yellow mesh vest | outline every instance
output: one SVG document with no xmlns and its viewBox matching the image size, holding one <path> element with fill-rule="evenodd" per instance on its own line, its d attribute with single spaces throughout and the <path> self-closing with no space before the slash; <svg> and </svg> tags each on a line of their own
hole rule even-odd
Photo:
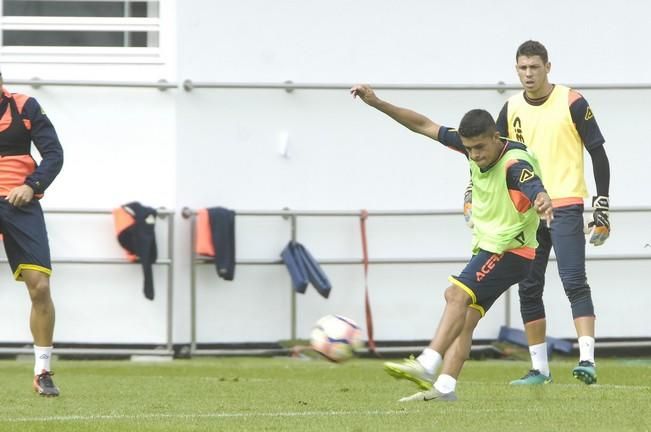
<svg viewBox="0 0 651 432">
<path fill-rule="evenodd" d="M 547 101 L 539 106 L 533 106 L 527 103 L 522 92 L 513 96 L 508 100 L 508 138 L 524 143 L 539 162 L 546 190 L 553 200 L 568 198 L 581 198 L 588 196 L 584 175 L 584 146 L 572 120 L 569 108 L 570 88 L 560 85 L 556 85 Z"/>
<path fill-rule="evenodd" d="M 539 222 L 539 216 L 532 207 L 522 214 L 517 210 L 509 194 L 506 179 L 507 166 L 509 162 L 518 159 L 529 162 L 534 168 L 534 172 L 539 173 L 536 161 L 528 152 L 518 149 L 507 150 L 499 161 L 486 172 L 481 172 L 480 168 L 470 159 L 470 164 L 473 187 L 473 253 L 477 253 L 480 248 L 491 252 L 500 254 L 506 251 L 527 246 L 535 249 L 538 245 L 536 233 Z"/>
</svg>

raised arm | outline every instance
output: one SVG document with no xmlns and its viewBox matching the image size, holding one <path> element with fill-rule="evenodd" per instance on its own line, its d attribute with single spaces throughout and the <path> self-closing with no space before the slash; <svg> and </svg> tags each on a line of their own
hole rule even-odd
<svg viewBox="0 0 651 432">
<path fill-rule="evenodd" d="M 438 137 L 440 125 L 431 120 L 423 115 L 409 109 L 398 107 L 377 97 L 371 86 L 364 84 L 356 84 L 349 90 L 353 97 L 358 97 L 368 105 L 384 113 L 412 131 L 421 134 L 438 141 Z"/>
</svg>

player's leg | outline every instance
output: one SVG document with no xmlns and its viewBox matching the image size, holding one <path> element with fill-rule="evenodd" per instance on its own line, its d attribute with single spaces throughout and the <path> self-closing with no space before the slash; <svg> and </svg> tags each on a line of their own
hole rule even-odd
<svg viewBox="0 0 651 432">
<path fill-rule="evenodd" d="M 454 285 L 445 293 L 453 296 L 457 292 L 466 293 L 472 302 L 460 312 L 462 316 L 458 317 L 451 313 L 450 316 L 463 324 L 458 331 L 456 325 L 447 326 L 446 311 L 452 302 L 446 297 L 448 303 L 439 327 L 428 349 L 443 355 L 443 368 L 432 389 L 420 392 L 399 400 L 403 402 L 414 401 L 452 401 L 457 399 L 455 391 L 457 378 L 470 351 L 473 331 L 480 319 L 504 291 L 528 275 L 531 267 L 531 260 L 512 253 L 494 254 L 481 250 L 471 261 L 459 276 L 450 278 Z M 429 366 L 420 355 L 418 360 L 425 369 Z M 455 336 L 455 340 L 449 341 L 449 336 Z M 450 311 L 454 311 L 455 307 L 450 307 Z M 451 290 L 454 286 L 459 290 Z M 432 372 L 436 373 L 436 365 Z"/>
<path fill-rule="evenodd" d="M 444 374 L 457 379 L 462 369 L 464 362 L 468 359 L 471 349 L 473 332 L 481 318 L 480 312 L 474 308 L 467 308 L 465 323 L 462 331 L 451 346 L 446 352 L 439 377 Z"/>
<path fill-rule="evenodd" d="M 579 206 L 568 206 L 557 210 L 551 235 L 558 266 L 559 274 L 566 294 L 570 303 L 579 345 L 580 355 L 578 366 L 574 369 L 573 376 L 589 385 L 597 382 L 594 353 L 595 335 L 595 316 L 590 287 L 587 282 L 585 267 L 585 236 L 583 230 L 583 208 Z"/>
<path fill-rule="evenodd" d="M 441 371 L 433 385 L 432 389 L 401 399 L 400 402 L 417 401 L 453 401 L 457 400 L 456 389 L 457 380 L 465 362 L 469 355 L 472 342 L 472 335 L 481 317 L 480 313 L 477 309 L 471 308 L 467 308 L 466 316 L 464 326 L 461 332 L 454 341 L 445 354 Z"/>
<path fill-rule="evenodd" d="M 442 367 L 439 375 L 433 385 L 433 389 L 437 391 L 440 397 L 447 397 L 449 399 L 456 399 L 455 391 L 458 378 L 465 362 L 468 358 L 471 350 L 473 332 L 481 318 L 481 314 L 476 308 L 467 308 L 464 326 L 461 332 L 445 353 Z"/>
<path fill-rule="evenodd" d="M 53 346 L 53 337 L 55 318 L 55 311 L 53 302 L 50 294 L 49 275 L 37 270 L 22 270 L 21 275 L 26 284 L 32 304 L 30 316 L 30 327 L 34 342 L 35 362 L 33 387 L 36 392 L 44 396 L 59 396 L 59 391 L 52 379 L 51 361 Z"/>
<path fill-rule="evenodd" d="M 390 375 L 399 379 L 406 379 L 416 383 L 421 389 L 429 389 L 443 360 L 443 355 L 453 343 L 464 327 L 466 310 L 471 298 L 467 292 L 456 285 L 452 285 L 445 290 L 446 305 L 435 334 L 427 348 L 416 358 L 411 357 L 400 362 L 385 362 L 384 369 Z"/>
<path fill-rule="evenodd" d="M 546 316 L 542 297 L 545 283 L 545 273 L 552 245 L 549 229 L 541 220 L 537 233 L 537 239 L 539 244 L 530 274 L 519 285 L 520 308 L 526 334 L 532 366 L 529 372 L 520 378 L 511 382 L 511 384 L 518 385 L 543 384 L 551 382 L 551 376 L 549 366 L 546 339 Z M 557 222 L 555 218 L 551 226 Z"/>
<path fill-rule="evenodd" d="M 55 318 L 55 311 L 50 292 L 49 275 L 37 270 L 32 270 L 26 269 L 21 271 L 21 276 L 27 287 L 31 302 L 30 324 L 30 328 L 35 345 L 41 347 L 51 347 L 53 343 L 53 337 Z"/>
<path fill-rule="evenodd" d="M 446 353 L 449 348 L 455 341 L 464 329 L 466 316 L 468 305 L 475 302 L 473 293 L 466 288 L 455 284 L 448 287 L 445 292 L 445 296 L 446 304 L 436 332 L 430 343 L 429 348 L 442 354 Z"/>
<path fill-rule="evenodd" d="M 411 357 L 401 362 L 386 362 L 384 366 L 386 372 L 396 378 L 411 380 L 421 388 L 427 390 L 431 387 L 437 371 L 443 361 L 443 355 L 461 332 L 464 327 L 467 308 L 469 304 L 482 314 L 484 310 L 481 305 L 476 304 L 477 296 L 480 286 L 490 279 L 483 277 L 478 280 L 477 274 L 489 266 L 492 270 L 501 256 L 481 250 L 471 258 L 471 259 L 458 277 L 452 277 L 448 278 L 453 284 L 445 290 L 446 306 L 437 330 L 428 347 L 416 358 Z"/>
<path fill-rule="evenodd" d="M 31 302 L 30 325 L 34 343 L 35 361 L 33 387 L 41 396 L 58 396 L 59 391 L 52 381 L 52 374 L 50 363 L 52 354 L 55 313 L 50 291 L 49 277 L 51 270 L 49 247 L 43 214 L 39 203 L 34 201 L 22 207 L 16 208 L 7 204 L 2 206 L 4 239 L 6 253 L 15 278 L 25 282 Z"/>
</svg>

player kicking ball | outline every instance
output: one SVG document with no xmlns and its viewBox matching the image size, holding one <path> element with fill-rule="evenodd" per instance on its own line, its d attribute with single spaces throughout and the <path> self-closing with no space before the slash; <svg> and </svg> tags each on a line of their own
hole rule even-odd
<svg viewBox="0 0 651 432">
<path fill-rule="evenodd" d="M 424 390 L 399 401 L 457 401 L 455 390 L 458 376 L 471 348 L 472 334 L 479 321 L 502 293 L 525 278 L 529 273 L 537 248 L 536 233 L 541 216 L 550 224 L 552 217 L 552 203 L 541 181 L 537 162 L 523 144 L 501 138 L 491 115 L 486 110 L 474 109 L 464 115 L 457 130 L 438 125 L 426 117 L 408 109 L 398 107 L 380 99 L 368 85 L 355 85 L 350 90 L 352 95 L 389 116 L 411 130 L 438 141 L 446 146 L 463 154 L 468 158 L 471 173 L 473 204 L 473 223 L 472 258 L 459 275 L 448 277 L 451 284 L 445 291 L 446 305 L 434 336 L 429 345 L 417 358 L 385 363 L 385 370 L 394 377 L 413 381 Z"/>
</svg>

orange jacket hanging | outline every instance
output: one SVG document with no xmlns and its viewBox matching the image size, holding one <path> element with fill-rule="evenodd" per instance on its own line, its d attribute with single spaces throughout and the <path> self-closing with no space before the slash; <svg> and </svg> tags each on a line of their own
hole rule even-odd
<svg viewBox="0 0 651 432">
<path fill-rule="evenodd" d="M 150 207 L 144 206 L 137 202 L 132 202 L 114 210 L 113 213 L 118 241 L 125 250 L 129 260 L 133 261 L 140 260 L 143 269 L 144 277 L 144 294 L 146 299 L 154 300 L 153 270 L 152 268 L 157 259 L 157 248 L 155 236 L 155 222 L 157 214 L 156 210 Z"/>
<path fill-rule="evenodd" d="M 197 214 L 196 223 L 195 251 L 197 255 L 214 257 L 215 264 L 218 275 L 222 278 L 229 281 L 234 279 L 235 263 L 235 211 L 222 207 L 213 207 L 199 210 Z"/>
</svg>

